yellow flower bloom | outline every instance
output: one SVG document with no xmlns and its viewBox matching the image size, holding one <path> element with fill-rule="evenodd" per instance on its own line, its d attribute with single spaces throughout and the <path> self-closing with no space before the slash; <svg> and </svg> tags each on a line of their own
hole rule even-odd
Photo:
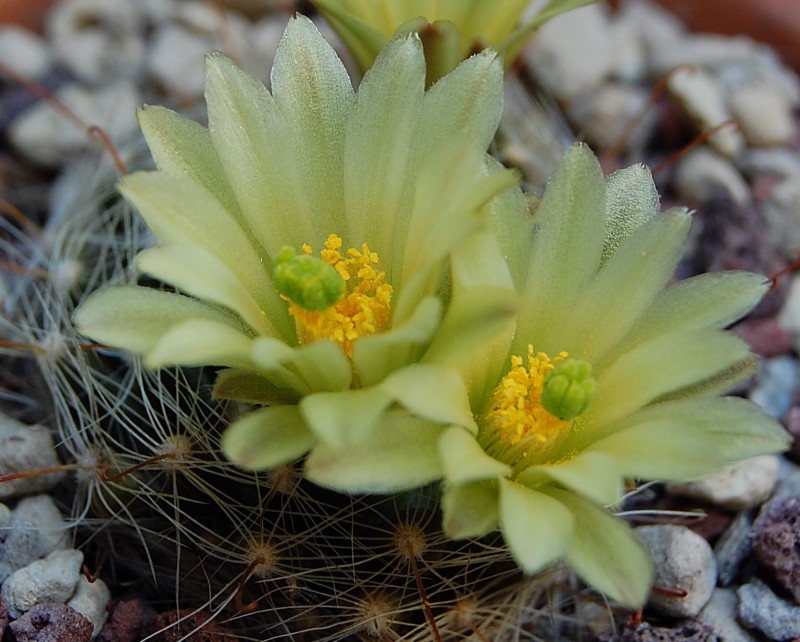
<svg viewBox="0 0 800 642">
<path fill-rule="evenodd" d="M 93 295 L 75 314 L 78 330 L 98 341 L 143 355 L 147 366 L 220 365 L 215 395 L 267 406 L 241 418 L 228 429 L 221 445 L 230 458 L 248 468 L 265 468 L 301 456 L 317 442 L 326 421 L 317 419 L 313 398 L 322 394 L 328 415 L 335 413 L 337 400 L 351 409 L 349 392 L 372 390 L 376 401 L 362 411 L 364 424 L 393 421 L 395 406 L 404 407 L 409 372 L 429 373 L 445 398 L 461 398 L 445 410 L 437 407 L 417 412 L 414 420 L 424 425 L 470 412 L 456 373 L 439 373 L 431 359 L 419 366 L 441 325 L 457 330 L 475 326 L 471 311 L 448 310 L 448 259 L 454 250 L 483 228 L 494 197 L 518 182 L 514 174 L 490 164 L 485 151 L 497 127 L 502 107 L 502 65 L 491 51 L 471 57 L 427 92 L 421 39 L 414 33 L 390 41 L 355 93 L 342 63 L 307 18 L 291 19 L 277 52 L 271 78 L 271 91 L 220 53 L 207 57 L 208 130 L 162 107 L 145 107 L 139 120 L 158 169 L 124 176 L 119 189 L 141 214 L 159 244 L 137 255 L 138 270 L 171 285 L 176 293 L 135 286 L 106 288 Z M 442 472 L 434 452 L 418 459 L 430 479 Z M 497 297 L 496 316 L 507 319 L 514 311 Z"/>
<path fill-rule="evenodd" d="M 494 48 L 509 65 L 530 35 L 547 20 L 563 12 L 588 4 L 595 0 L 551 0 L 534 15 L 529 16 L 532 0 L 312 0 L 344 40 L 362 70 L 368 69 L 387 42 L 398 33 L 420 32 L 425 46 L 429 85 L 457 66 L 461 60 L 488 47 Z"/>
</svg>

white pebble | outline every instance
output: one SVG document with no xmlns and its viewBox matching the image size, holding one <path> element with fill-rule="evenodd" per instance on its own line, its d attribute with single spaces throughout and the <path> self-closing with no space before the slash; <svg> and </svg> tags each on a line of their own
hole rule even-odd
<svg viewBox="0 0 800 642">
<path fill-rule="evenodd" d="M 748 84 L 733 91 L 729 98 L 729 106 L 732 114 L 738 123 L 744 136 L 750 145 L 757 147 L 767 147 L 787 145 L 793 141 L 796 130 L 790 101 L 784 92 L 765 84 Z"/>
<path fill-rule="evenodd" d="M 795 151 L 787 148 L 771 148 L 767 149 L 749 149 L 737 159 L 737 165 L 747 176 L 770 175 L 782 178 L 793 177 L 800 180 L 800 159 Z"/>
<path fill-rule="evenodd" d="M 13 514 L 15 518 L 27 518 L 35 525 L 39 536 L 40 548 L 39 555 L 44 556 L 56 550 L 68 548 L 69 544 L 68 527 L 54 501 L 49 495 L 41 494 L 21 499 L 14 509 Z"/>
<path fill-rule="evenodd" d="M 0 594 L 12 618 L 17 618 L 36 604 L 48 600 L 66 603 L 74 593 L 79 581 L 81 565 L 83 561 L 83 552 L 73 549 L 55 551 L 43 559 L 35 561 L 11 574 L 3 584 Z"/>
<path fill-rule="evenodd" d="M 205 74 L 204 59 L 207 52 L 213 49 L 213 39 L 195 34 L 180 26 L 170 24 L 159 29 L 153 40 L 148 58 L 147 65 L 149 75 L 167 91 L 190 99 L 199 98 L 203 93 Z"/>
<path fill-rule="evenodd" d="M 678 99 L 691 118 L 695 121 L 700 131 L 705 131 L 730 120 L 732 116 L 726 104 L 726 96 L 723 85 L 711 74 L 699 68 L 676 70 L 669 78 L 667 83 L 670 93 Z M 745 147 L 743 134 L 731 126 L 726 126 L 713 134 L 709 139 L 709 143 L 721 153 L 730 158 L 735 157 Z"/>
<path fill-rule="evenodd" d="M 689 482 L 667 484 L 667 491 L 672 494 L 701 499 L 730 510 L 740 511 L 761 504 L 771 495 L 777 481 L 779 466 L 779 458 L 773 455 L 761 455 L 730 464 L 721 472 Z"/>
<path fill-rule="evenodd" d="M 800 276 L 793 276 L 791 280 L 788 292 L 782 308 L 778 316 L 779 321 L 782 327 L 789 332 L 796 350 L 800 347 Z"/>
<path fill-rule="evenodd" d="M 4 529 L 9 525 L 11 518 L 11 510 L 5 503 L 0 503 L 0 529 Z"/>
<path fill-rule="evenodd" d="M 726 158 L 706 147 L 699 147 L 686 155 L 678 164 L 674 174 L 673 186 L 681 199 L 701 203 L 706 202 L 719 188 L 724 188 L 735 202 L 743 206 L 749 205 L 751 198 L 751 192 L 746 182 L 734 165 Z"/>
<path fill-rule="evenodd" d="M 796 175 L 784 178 L 772 188 L 763 204 L 761 213 L 766 227 L 767 237 L 778 251 L 792 256 L 800 245 L 800 176 Z"/>
<path fill-rule="evenodd" d="M 677 66 L 682 65 L 690 65 L 712 69 L 735 60 L 740 60 L 745 63 L 753 58 L 758 52 L 758 47 L 751 39 L 742 36 L 734 37 L 712 34 L 699 34 L 687 36 L 672 46 L 660 48 L 653 51 L 652 64 L 652 71 L 654 75 L 661 76 Z"/>
<path fill-rule="evenodd" d="M 9 129 L 9 136 L 14 146 L 30 160 L 47 167 L 58 167 L 68 158 L 87 151 L 100 149 L 99 142 L 63 116 L 44 101 L 40 101 L 13 121 Z M 113 141 L 119 145 L 132 137 L 138 130 L 135 113 L 141 101 L 137 88 L 132 83 L 121 82 L 91 90 L 76 83 L 67 85 L 57 92 L 58 98 L 82 118 L 87 125 L 101 126 Z"/>
<path fill-rule="evenodd" d="M 622 3 L 617 19 L 622 22 L 628 23 L 632 25 L 637 36 L 643 43 L 649 53 L 679 46 L 686 33 L 686 28 L 682 21 L 673 14 L 667 11 L 650 0 L 629 0 Z"/>
<path fill-rule="evenodd" d="M 74 77 L 89 84 L 102 85 L 124 78 L 137 78 L 141 69 L 144 54 L 143 21 L 135 3 L 131 0 L 67 0 L 57 4 L 47 17 L 47 32 L 57 60 L 66 67 Z"/>
<path fill-rule="evenodd" d="M 530 48 L 523 54 L 540 82 L 559 99 L 568 102 L 581 92 L 599 85 L 610 74 L 613 60 L 613 44 L 610 35 L 610 22 L 606 8 L 598 4 L 590 4 L 557 17 L 543 25 Z"/>
<path fill-rule="evenodd" d="M 717 577 L 716 564 L 713 552 L 707 541 L 686 527 L 670 525 L 641 526 L 635 530 L 650 551 L 655 567 L 654 585 L 667 589 L 684 591 L 686 596 L 681 597 L 652 592 L 649 603 L 653 608 L 667 615 L 677 617 L 695 617 L 707 603 L 714 589 Z"/>
<path fill-rule="evenodd" d="M 92 637 L 98 636 L 108 616 L 107 606 L 111 596 L 108 586 L 100 578 L 91 583 L 85 576 L 81 575 L 75 592 L 66 604 L 85 617 L 92 623 L 94 628 Z"/>
<path fill-rule="evenodd" d="M 754 638 L 741 627 L 736 621 L 737 617 L 738 598 L 734 590 L 717 588 L 713 592 L 709 601 L 697 617 L 699 621 L 713 628 L 717 638 L 726 642 L 755 642 Z"/>
<path fill-rule="evenodd" d="M 51 431 L 44 426 L 23 424 L 7 416 L 0 414 L 0 475 L 30 471 L 59 465 Z M 48 490 L 55 486 L 63 476 L 63 473 L 52 473 L 44 475 L 37 475 L 11 480 L 0 484 L 0 500 L 20 495 L 28 495 Z"/>
<path fill-rule="evenodd" d="M 594 92 L 583 94 L 572 102 L 568 110 L 569 118 L 577 124 L 577 129 L 591 145 L 604 149 L 611 147 L 624 132 L 627 125 L 642 109 L 647 98 L 647 92 L 641 88 L 632 85 L 617 83 L 607 83 Z M 633 134 L 636 136 L 649 129 L 648 123 L 640 123 Z M 636 146 L 631 140 L 630 145 Z"/>
<path fill-rule="evenodd" d="M 12 25 L 5 25 L 0 28 L 0 60 L 18 74 L 30 80 L 39 80 L 51 70 L 51 56 L 47 45 L 44 40 L 29 30 Z"/>
</svg>

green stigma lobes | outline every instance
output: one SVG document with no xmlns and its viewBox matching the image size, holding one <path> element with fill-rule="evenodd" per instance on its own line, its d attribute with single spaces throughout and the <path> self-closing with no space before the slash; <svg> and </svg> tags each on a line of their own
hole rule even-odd
<svg viewBox="0 0 800 642">
<path fill-rule="evenodd" d="M 596 383 L 595 379 L 592 375 L 592 367 L 588 362 L 576 359 L 568 359 L 556 367 L 545 379 L 540 401 L 543 407 L 551 414 L 563 420 L 570 420 L 582 414 L 588 409 L 595 391 Z"/>
<path fill-rule="evenodd" d="M 345 282 L 333 267 L 319 258 L 308 255 L 296 255 L 291 247 L 285 246 L 276 257 L 273 278 L 276 288 L 282 295 L 301 308 L 314 312 L 320 312 L 328 309 L 341 299 L 345 291 Z"/>
</svg>

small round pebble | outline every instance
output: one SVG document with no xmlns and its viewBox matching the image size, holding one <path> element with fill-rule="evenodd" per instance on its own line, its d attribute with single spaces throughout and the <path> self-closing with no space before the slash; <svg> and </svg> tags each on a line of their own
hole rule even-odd
<svg viewBox="0 0 800 642">
<path fill-rule="evenodd" d="M 739 205 L 748 205 L 751 199 L 750 189 L 744 179 L 731 161 L 710 149 L 705 147 L 700 147 L 687 154 L 678 164 L 673 179 L 673 186 L 682 200 L 704 203 L 710 199 L 713 193 L 721 188 L 726 190 L 730 197 Z"/>
<path fill-rule="evenodd" d="M 737 591 L 739 599 L 738 618 L 747 626 L 758 630 L 765 634 L 768 638 L 779 642 L 791 640 L 800 637 L 800 606 L 795 606 L 775 595 L 766 584 L 756 578 L 749 583 L 741 586 Z"/>
<path fill-rule="evenodd" d="M 716 634 L 718 640 L 726 642 L 755 642 L 754 638 L 737 623 L 736 616 L 738 601 L 737 595 L 733 589 L 718 589 L 714 590 L 709 601 L 698 616 L 698 620 L 711 627 Z"/>
<path fill-rule="evenodd" d="M 57 550 L 43 559 L 37 560 L 11 574 L 3 584 L 0 592 L 11 616 L 17 618 L 35 604 L 49 600 L 65 603 L 74 593 L 79 580 L 83 554 L 80 550 Z"/>
<path fill-rule="evenodd" d="M 40 101 L 17 117 L 10 125 L 8 135 L 15 148 L 29 160 L 46 167 L 59 167 L 69 158 L 89 150 L 101 149 L 100 143 L 67 119 L 45 102 Z M 81 115 L 85 123 L 102 127 L 116 145 L 120 145 L 138 133 L 135 113 L 141 101 L 138 89 L 132 83 L 122 81 L 95 89 L 73 83 L 63 86 L 57 93 L 57 97 L 76 113 Z"/>
<path fill-rule="evenodd" d="M 734 519 L 716 543 L 713 549 L 717 564 L 718 572 L 718 584 L 723 587 L 731 585 L 736 578 L 740 565 L 750 553 L 752 538 L 751 531 L 754 520 L 748 512 L 742 512 Z"/>
<path fill-rule="evenodd" d="M 13 518 L 5 534 L 5 538 L 0 548 L 0 585 L 15 571 L 27 565 L 40 557 L 41 542 L 34 522 L 27 518 Z"/>
<path fill-rule="evenodd" d="M 733 91 L 729 99 L 730 108 L 749 144 L 756 147 L 767 147 L 787 145 L 791 144 L 795 135 L 795 127 L 791 102 L 785 92 L 766 84 L 754 84 L 743 86 Z"/>
<path fill-rule="evenodd" d="M 779 468 L 779 458 L 773 455 L 762 455 L 730 464 L 720 473 L 706 476 L 694 481 L 682 483 L 671 483 L 667 485 L 667 491 L 672 494 L 701 499 L 730 510 L 740 511 L 763 503 L 771 494 L 775 487 Z"/>
<path fill-rule="evenodd" d="M 47 45 L 44 40 L 29 30 L 11 24 L 0 26 L 0 60 L 18 74 L 30 80 L 39 80 L 47 74 L 51 67 L 51 56 Z"/>
<path fill-rule="evenodd" d="M 92 583 L 83 575 L 81 575 L 74 594 L 66 603 L 92 623 L 93 627 L 93 635 L 97 635 L 105 623 L 108 613 L 107 608 L 111 595 L 110 590 L 103 580 L 95 579 Z"/>
<path fill-rule="evenodd" d="M 65 604 L 54 601 L 47 601 L 34 606 L 26 613 L 18 619 L 10 624 L 9 628 L 13 634 L 15 642 L 88 642 L 92 636 L 92 625 L 88 620 Z"/>
<path fill-rule="evenodd" d="M 41 546 L 38 556 L 45 556 L 55 550 L 67 548 L 69 544 L 68 526 L 51 496 L 43 494 L 22 498 L 13 509 L 13 518 L 24 518 L 32 521 L 36 528 Z"/>
<path fill-rule="evenodd" d="M 649 604 L 655 609 L 667 615 L 677 617 L 695 617 L 708 601 L 716 584 L 717 576 L 716 564 L 712 550 L 707 541 L 686 527 L 672 525 L 641 526 L 635 530 L 650 551 L 655 567 L 654 585 L 672 590 L 679 590 L 685 592 L 684 597 L 666 595 L 655 592 L 651 595 Z"/>
<path fill-rule="evenodd" d="M 714 75 L 700 68 L 680 69 L 671 74 L 668 79 L 668 88 L 695 122 L 702 132 L 731 120 L 732 116 L 727 106 L 724 88 Z M 709 143 L 719 152 L 729 158 L 735 158 L 745 146 L 744 136 L 736 128 L 726 127 L 714 133 L 709 139 Z"/>
<path fill-rule="evenodd" d="M 796 602 L 800 603 L 800 495 L 779 497 L 771 501 L 763 507 L 753 526 L 753 550 L 760 561 L 769 568 L 773 577 L 790 592 Z"/>
<path fill-rule="evenodd" d="M 0 413 L 0 475 L 7 475 L 13 473 L 31 471 L 42 468 L 47 468 L 59 465 L 51 433 L 47 427 L 36 425 L 26 425 Z M 53 488 L 64 476 L 60 473 L 45 474 L 11 480 L 0 484 L 0 499 L 37 493 Z"/>
<path fill-rule="evenodd" d="M 794 393 L 797 387 L 798 379 L 798 364 L 794 358 L 787 356 L 779 356 L 774 358 L 762 360 L 757 383 L 749 395 L 750 400 L 757 404 L 768 414 L 777 419 L 782 419 L 791 407 Z"/>
</svg>

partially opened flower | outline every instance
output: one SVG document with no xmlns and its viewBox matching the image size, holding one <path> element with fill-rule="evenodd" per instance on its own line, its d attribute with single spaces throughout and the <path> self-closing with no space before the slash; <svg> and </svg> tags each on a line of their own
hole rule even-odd
<svg viewBox="0 0 800 642">
<path fill-rule="evenodd" d="M 444 320 L 449 327 L 474 326 L 470 313 L 447 312 L 446 265 L 452 251 L 483 226 L 488 202 L 517 181 L 512 173 L 488 166 L 486 152 L 502 110 L 502 66 L 491 51 L 474 56 L 426 92 L 422 45 L 415 33 L 391 41 L 355 94 L 342 63 L 306 17 L 291 19 L 277 52 L 271 78 L 271 91 L 220 53 L 207 58 L 208 130 L 164 108 L 146 107 L 140 113 L 141 126 L 159 169 L 123 177 L 120 191 L 138 209 L 159 244 L 137 255 L 137 268 L 177 289 L 177 293 L 136 286 L 114 287 L 97 292 L 75 314 L 79 331 L 101 342 L 142 354 L 147 365 L 224 365 L 214 390 L 218 396 L 269 405 L 237 421 L 226 433 L 222 446 L 233 460 L 249 468 L 268 467 L 302 455 L 316 440 L 297 403 L 316 394 L 379 386 L 387 401 L 382 408 L 353 411 L 366 422 L 403 399 L 409 368 L 459 395 L 457 374 L 433 375 L 436 365 L 415 366 Z M 433 407 L 414 416 L 436 421 L 449 412 Z M 507 302 L 492 309 L 501 318 L 513 313 Z M 482 296 L 474 309 L 486 311 Z"/>
<path fill-rule="evenodd" d="M 755 361 L 744 342 L 722 329 L 753 307 L 767 289 L 766 279 L 743 271 L 703 275 L 666 287 L 680 257 L 691 221 L 687 211 L 678 209 L 658 214 L 658 197 L 646 167 L 632 167 L 605 178 L 589 149 L 579 145 L 568 152 L 550 182 L 534 216 L 510 208 L 496 218 L 497 246 L 484 242 L 482 256 L 483 278 L 498 285 L 511 278 L 523 295 L 514 338 L 496 341 L 492 349 L 458 365 L 469 385 L 475 424 L 451 425 L 435 435 L 421 437 L 431 449 L 438 447 L 444 472 L 443 507 L 444 531 L 453 538 L 477 537 L 499 528 L 517 562 L 525 570 L 533 573 L 562 557 L 591 585 L 627 605 L 641 606 L 650 587 L 650 559 L 630 529 L 606 509 L 620 501 L 625 479 L 685 480 L 709 473 L 734 460 L 786 448 L 789 440 L 780 426 L 747 400 L 718 395 L 750 373 Z M 340 480 L 336 471 L 353 465 L 360 473 L 348 489 L 391 487 L 393 471 L 348 463 L 345 453 L 320 449 L 311 459 L 311 477 L 335 487 Z M 360 447 L 380 450 L 382 435 L 376 431 Z M 456 257 L 454 271 L 465 268 Z"/>
<path fill-rule="evenodd" d="M 442 3 L 426 0 L 313 0 L 343 39 L 362 70 L 368 69 L 387 42 L 397 33 L 420 32 L 425 45 L 429 82 L 433 82 L 454 68 L 462 59 L 489 46 L 500 53 L 509 65 L 529 36 L 548 19 L 571 9 L 588 4 L 595 0 L 550 0 L 532 16 L 528 16 L 532 4 L 531 0 L 448 0 Z"/>
</svg>

